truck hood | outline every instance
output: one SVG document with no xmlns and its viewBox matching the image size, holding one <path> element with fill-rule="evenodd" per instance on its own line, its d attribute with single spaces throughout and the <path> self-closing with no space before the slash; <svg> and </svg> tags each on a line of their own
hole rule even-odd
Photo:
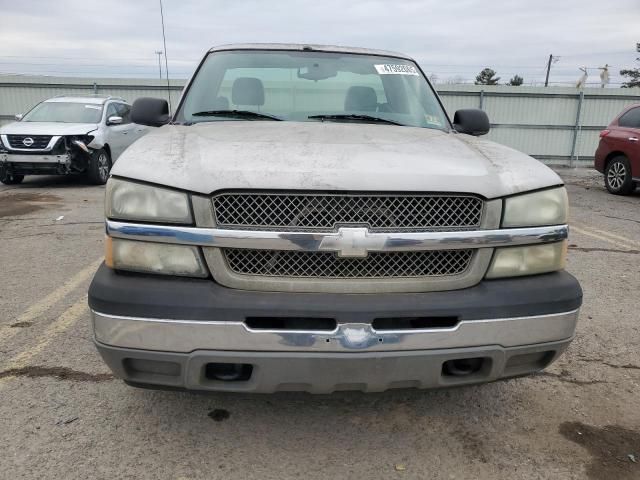
<svg viewBox="0 0 640 480">
<path fill-rule="evenodd" d="M 538 161 L 513 149 L 471 136 L 431 129 L 375 124 L 319 122 L 219 121 L 188 126 L 172 125 L 163 127 L 151 132 L 126 150 L 112 170 L 113 175 L 150 182 L 204 194 L 223 189 L 283 189 L 288 190 L 454 192 L 476 193 L 486 198 L 494 198 L 540 188 L 562 184 L 562 180 L 550 169 Z"/>
<path fill-rule="evenodd" d="M 67 123 L 45 122 L 14 122 L 0 128 L 0 134 L 33 135 L 84 135 L 98 128 L 98 124 L 84 123 Z"/>
</svg>

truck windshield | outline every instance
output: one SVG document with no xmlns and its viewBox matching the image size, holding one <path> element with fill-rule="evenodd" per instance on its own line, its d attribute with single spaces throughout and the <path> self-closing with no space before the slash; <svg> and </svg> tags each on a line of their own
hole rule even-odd
<svg viewBox="0 0 640 480">
<path fill-rule="evenodd" d="M 102 115 L 102 105 L 88 104 L 73 102 L 43 102 L 36 106 L 23 117 L 22 121 L 29 122 L 51 122 L 74 123 L 99 123 Z"/>
<path fill-rule="evenodd" d="M 238 50 L 210 53 L 202 64 L 184 98 L 176 117 L 179 123 L 192 123 L 222 121 L 270 121 L 275 120 L 321 122 L 358 122 L 388 124 L 448 130 L 448 121 L 433 91 L 415 64 L 409 60 L 371 55 L 301 51 Z"/>
</svg>

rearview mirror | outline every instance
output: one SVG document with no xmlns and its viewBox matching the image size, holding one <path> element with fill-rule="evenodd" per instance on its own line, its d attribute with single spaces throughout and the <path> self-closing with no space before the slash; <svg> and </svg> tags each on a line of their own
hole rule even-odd
<svg viewBox="0 0 640 480">
<path fill-rule="evenodd" d="M 455 112 L 453 123 L 454 123 L 454 127 L 457 132 L 477 136 L 483 135 L 488 133 L 490 129 L 490 124 L 488 116 L 483 110 L 475 109 L 462 109 Z"/>
<path fill-rule="evenodd" d="M 316 81 L 336 77 L 338 72 L 336 68 L 323 64 L 315 63 L 309 67 L 299 68 L 298 67 L 297 76 L 299 78 Z"/>
<path fill-rule="evenodd" d="M 107 119 L 107 125 L 117 125 L 122 124 L 123 120 L 123 118 L 119 116 L 112 116 Z"/>
<path fill-rule="evenodd" d="M 158 127 L 167 124 L 170 120 L 168 104 L 166 100 L 162 99 L 146 97 L 141 97 L 134 101 L 131 108 L 131 119 L 133 123 L 144 125 Z"/>
<path fill-rule="evenodd" d="M 15 116 L 15 120 L 17 121 L 21 121 L 22 117 L 23 119 L 23 114 L 16 114 Z"/>
</svg>

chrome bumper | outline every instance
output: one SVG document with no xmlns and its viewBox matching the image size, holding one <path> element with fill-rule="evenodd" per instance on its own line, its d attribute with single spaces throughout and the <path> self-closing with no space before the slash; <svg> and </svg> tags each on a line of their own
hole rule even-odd
<svg viewBox="0 0 640 480">
<path fill-rule="evenodd" d="M 39 154 L 37 155 L 15 154 L 5 153 L 0 155 L 0 162 L 15 163 L 36 163 L 59 164 L 66 164 L 70 162 L 70 157 L 68 154 L 56 155 L 43 155 Z"/>
<path fill-rule="evenodd" d="M 242 322 L 178 320 L 128 317 L 104 314 L 92 310 L 92 319 L 96 342 L 103 344 L 123 348 L 186 353 L 198 350 L 285 352 L 380 352 L 459 348 L 494 345 L 506 348 L 572 339 L 579 314 L 577 309 L 567 312 L 535 316 L 460 321 L 455 327 L 419 330 L 393 330 L 375 331 L 370 324 L 358 323 L 341 323 L 332 331 L 276 330 L 253 330 Z"/>
<path fill-rule="evenodd" d="M 237 230 L 218 228 L 208 228 L 165 225 L 156 225 L 106 220 L 106 234 L 115 238 L 176 244 L 193 245 L 207 247 L 336 252 L 340 256 L 361 257 L 375 251 L 387 252 L 504 247 L 555 242 L 568 239 L 568 225 L 520 228 L 441 232 L 437 231 L 411 232 L 371 232 L 363 228 L 340 228 L 338 232 L 326 232 L 322 233 L 305 231 L 288 232 L 280 231 Z"/>
</svg>

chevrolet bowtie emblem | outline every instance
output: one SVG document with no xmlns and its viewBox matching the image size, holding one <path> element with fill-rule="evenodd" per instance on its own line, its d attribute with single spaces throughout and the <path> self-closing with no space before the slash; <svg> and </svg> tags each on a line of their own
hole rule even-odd
<svg viewBox="0 0 640 480">
<path fill-rule="evenodd" d="M 363 228 L 341 227 L 336 234 L 330 234 L 325 236 L 322 240 L 319 246 L 319 250 L 337 252 L 339 257 L 366 257 L 369 251 L 383 250 L 385 239 L 374 235 L 370 235 L 367 228 Z"/>
</svg>

